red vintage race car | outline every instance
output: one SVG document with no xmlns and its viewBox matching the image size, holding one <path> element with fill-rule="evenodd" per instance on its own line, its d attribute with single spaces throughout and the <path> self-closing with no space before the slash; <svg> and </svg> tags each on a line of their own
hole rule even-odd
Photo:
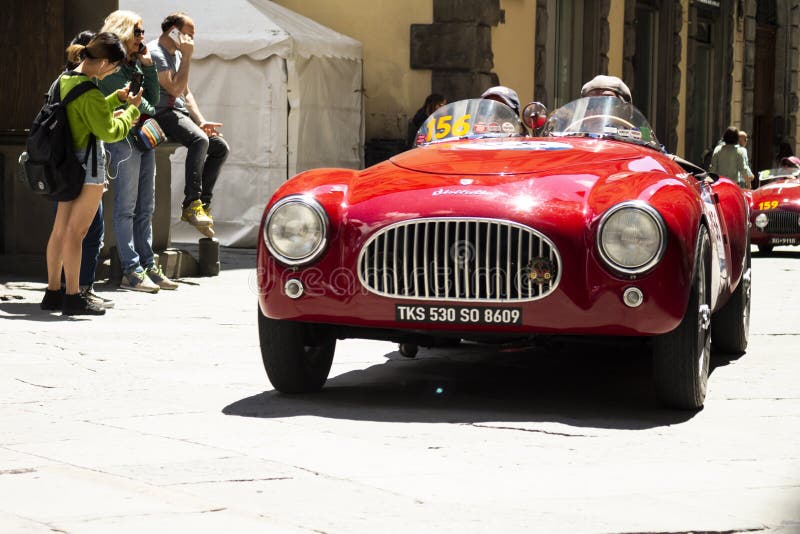
<svg viewBox="0 0 800 534">
<path fill-rule="evenodd" d="M 364 170 L 318 169 L 301 173 L 280 187 L 265 208 L 258 251 L 259 329 L 262 356 L 267 375 L 276 389 L 286 393 L 317 391 L 324 385 L 330 369 L 337 339 L 364 337 L 414 345 L 433 346 L 444 340 L 523 343 L 541 336 L 631 336 L 652 338 L 655 385 L 662 402 L 671 407 L 697 409 L 703 405 L 707 384 L 711 343 L 729 353 L 742 353 L 747 347 L 750 299 L 748 207 L 736 183 L 706 175 L 702 169 L 664 152 L 640 111 L 614 97 L 581 98 L 551 113 L 539 137 L 529 137 L 514 111 L 492 100 L 467 100 L 449 104 L 431 115 L 417 135 L 417 147 Z M 524 116 L 529 127 L 537 124 L 541 104 L 530 104 Z"/>
<path fill-rule="evenodd" d="M 752 192 L 751 203 L 751 235 L 752 243 L 758 246 L 759 251 L 763 253 L 770 253 L 775 246 L 790 245 L 800 245 L 800 168 L 794 167 L 784 167 L 759 172 L 759 188 Z"/>
</svg>

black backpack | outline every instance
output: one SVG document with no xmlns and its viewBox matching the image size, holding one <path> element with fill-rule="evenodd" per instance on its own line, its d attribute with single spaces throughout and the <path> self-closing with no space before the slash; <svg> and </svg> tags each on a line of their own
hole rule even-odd
<svg viewBox="0 0 800 534">
<path fill-rule="evenodd" d="M 50 88 L 44 105 L 34 120 L 26 145 L 27 151 L 19 158 L 24 164 L 24 173 L 29 187 L 36 193 L 58 201 L 72 201 L 79 195 L 84 182 L 85 167 L 91 151 L 93 158 L 93 176 L 97 176 L 97 164 L 95 136 L 90 134 L 89 142 L 82 162 L 76 157 L 66 111 L 66 105 L 91 89 L 98 89 L 96 85 L 89 81 L 82 82 L 70 90 L 62 101 L 60 97 L 60 75 Z"/>
</svg>

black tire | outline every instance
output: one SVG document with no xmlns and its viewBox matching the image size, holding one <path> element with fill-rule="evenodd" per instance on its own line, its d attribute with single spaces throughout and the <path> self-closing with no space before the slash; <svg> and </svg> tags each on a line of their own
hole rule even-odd
<svg viewBox="0 0 800 534">
<path fill-rule="evenodd" d="M 748 245 L 746 253 L 745 270 L 737 287 L 730 299 L 718 312 L 713 315 L 711 333 L 714 350 L 719 350 L 727 354 L 740 355 L 744 353 L 748 345 L 751 301 L 751 266 L 750 249 Z"/>
<path fill-rule="evenodd" d="M 336 339 L 319 326 L 313 324 L 271 319 L 264 316 L 259 307 L 258 314 L 259 337 L 263 363 L 268 377 L 274 388 L 282 393 L 306 393 L 319 391 L 326 381 L 331 367 L 335 350 Z"/>
<path fill-rule="evenodd" d="M 710 243 L 707 230 L 702 226 L 698 237 L 693 279 L 689 301 L 683 318 L 677 328 L 670 332 L 656 337 L 653 344 L 653 365 L 654 379 L 658 396 L 662 403 L 670 408 L 696 410 L 703 406 L 707 388 L 710 354 L 710 322 L 711 318 L 709 277 L 710 255 Z"/>
<path fill-rule="evenodd" d="M 759 252 L 763 254 L 767 254 L 771 253 L 774 247 L 773 245 L 767 244 L 760 244 L 756 246 L 758 246 Z"/>
</svg>

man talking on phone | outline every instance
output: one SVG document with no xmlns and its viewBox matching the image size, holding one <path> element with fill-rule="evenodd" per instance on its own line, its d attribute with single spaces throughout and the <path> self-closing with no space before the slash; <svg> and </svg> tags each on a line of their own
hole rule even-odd
<svg viewBox="0 0 800 534">
<path fill-rule="evenodd" d="M 189 87 L 189 74 L 194 47 L 195 23 L 186 13 L 176 12 L 166 16 L 161 25 L 162 33 L 157 40 L 147 43 L 158 72 L 158 78 L 161 89 L 161 98 L 157 107 L 157 121 L 169 139 L 185 146 L 188 150 L 185 165 L 185 184 L 181 218 L 190 224 L 207 237 L 213 237 L 214 233 L 210 207 L 214 186 L 222 166 L 229 153 L 229 147 L 219 131 L 221 123 L 207 121 L 201 112 Z"/>
</svg>

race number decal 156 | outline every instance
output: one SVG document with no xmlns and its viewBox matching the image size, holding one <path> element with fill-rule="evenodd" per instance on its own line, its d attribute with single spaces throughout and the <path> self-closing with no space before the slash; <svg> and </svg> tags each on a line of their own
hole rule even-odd
<svg viewBox="0 0 800 534">
<path fill-rule="evenodd" d="M 449 115 L 443 115 L 437 118 L 431 118 L 427 125 L 427 130 L 426 143 L 434 139 L 443 139 L 450 136 L 459 137 L 467 135 L 470 130 L 469 120 L 472 116 L 469 114 L 465 114 L 453 120 L 453 116 Z"/>
</svg>

